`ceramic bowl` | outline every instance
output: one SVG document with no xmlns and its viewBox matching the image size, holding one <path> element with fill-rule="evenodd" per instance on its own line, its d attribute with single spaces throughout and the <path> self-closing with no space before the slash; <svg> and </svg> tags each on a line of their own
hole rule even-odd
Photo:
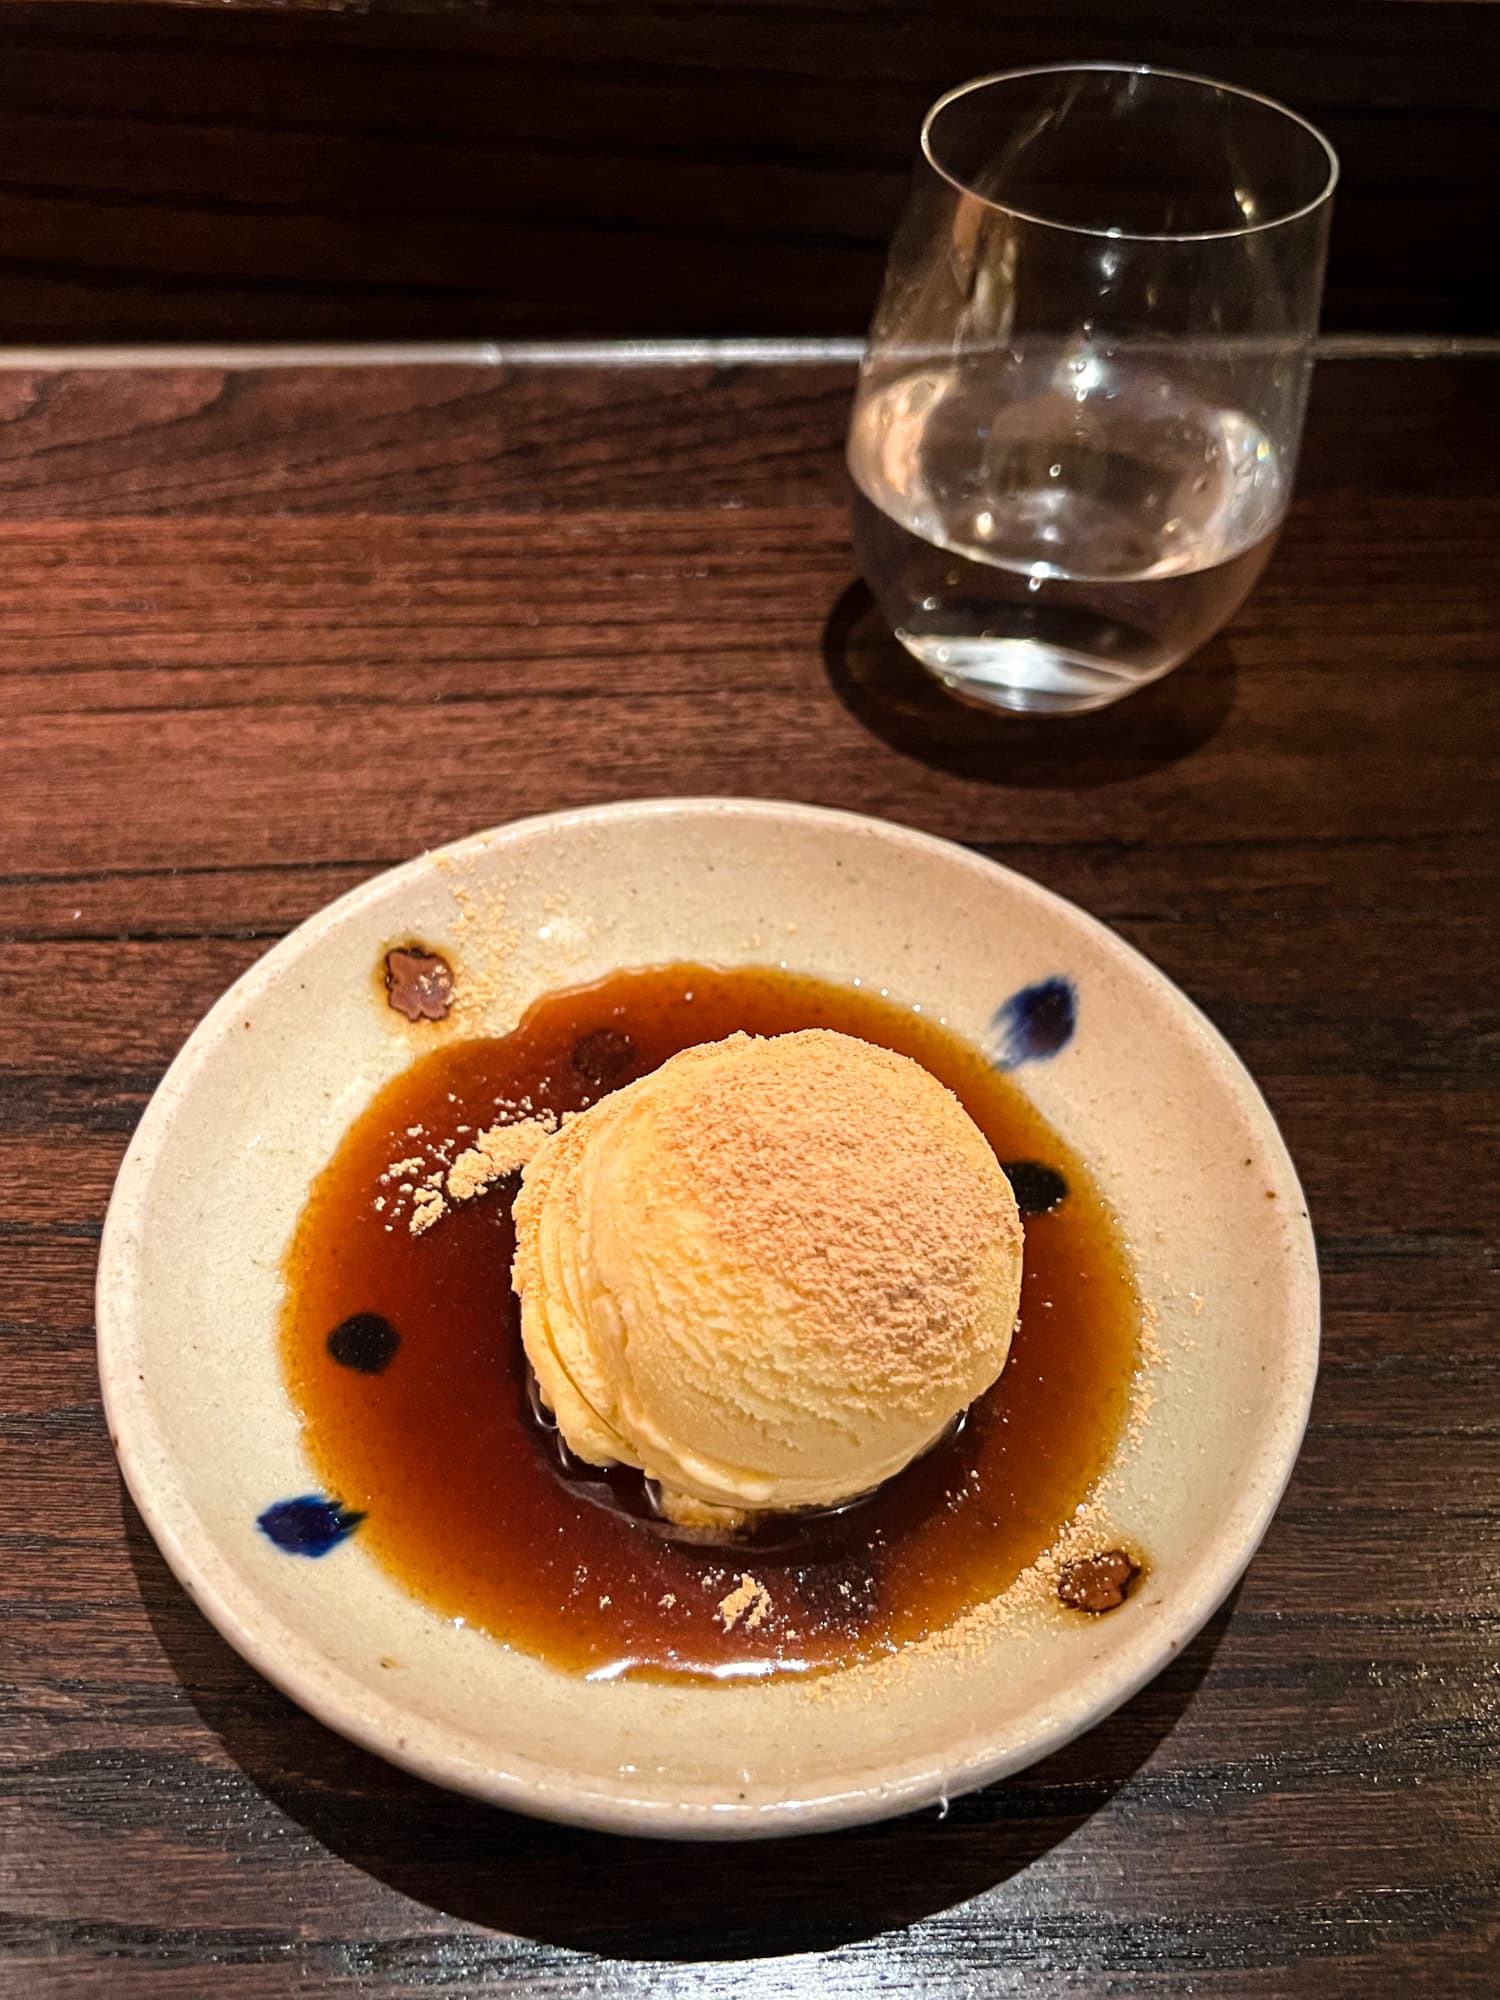
<svg viewBox="0 0 1500 2000">
<path fill-rule="evenodd" d="M 1264 1102 L 1226 1043 L 1170 982 L 1104 927 L 1025 879 L 933 837 L 841 813 L 760 801 L 660 800 L 552 815 L 482 833 L 374 879 L 307 921 L 241 978 L 198 1026 L 151 1101 L 122 1165 L 104 1232 L 98 1279 L 98 1350 L 110 1428 L 134 1501 L 184 1588 L 240 1654 L 327 1725 L 423 1777 L 507 1807 L 621 1832 L 684 1837 L 765 1837 L 899 1814 L 1011 1773 L 1085 1731 L 1157 1673 L 1225 1598 L 1266 1528 L 1301 1441 L 1316 1369 L 1318 1304 L 1313 1242 L 1294 1170 Z M 1042 1602 L 973 1647 L 929 1650 L 848 1676 L 712 1686 L 585 1681 L 446 1621 L 409 1597 L 352 1538 L 320 1562 L 288 1558 L 256 1526 L 270 1499 L 307 1490 L 311 1478 L 277 1359 L 279 1264 L 310 1183 L 352 1118 L 435 1034 L 505 1032 L 538 994 L 625 967 L 676 959 L 790 966 L 837 982 L 861 977 L 1000 1050 L 1047 1119 L 1086 1160 L 1118 1213 L 1156 1329 L 1149 1422 L 1107 1472 L 1099 1503 L 1121 1542 L 1150 1551 L 1146 1579 L 1119 1609 L 1100 1619 Z M 374 975 L 391 941 L 418 937 L 452 961 L 464 1002 L 445 1023 L 409 1025 L 389 1007 Z M 1067 1032 L 1032 1038 L 1012 996 L 1041 988 L 1067 996 Z"/>
</svg>

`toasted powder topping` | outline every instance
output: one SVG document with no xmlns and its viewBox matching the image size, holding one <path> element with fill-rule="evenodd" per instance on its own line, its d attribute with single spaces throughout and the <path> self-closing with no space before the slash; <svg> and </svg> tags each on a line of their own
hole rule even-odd
<svg viewBox="0 0 1500 2000">
<path fill-rule="evenodd" d="M 982 1259 L 1021 1255 L 1021 1229 L 1008 1183 L 983 1138 L 952 1093 L 912 1060 L 833 1031 L 811 1030 L 760 1041 L 745 1039 L 735 1062 L 702 1062 L 684 1070 L 660 1129 L 686 1192 L 709 1215 L 727 1250 L 762 1270 L 776 1272 L 796 1296 L 812 1330 L 835 1350 L 857 1341 L 860 1372 L 868 1383 L 895 1392 L 949 1371 L 961 1375 L 971 1350 Z"/>
<path fill-rule="evenodd" d="M 486 1189 L 496 1180 L 521 1170 L 532 1158 L 555 1124 L 555 1120 L 543 1115 L 536 1115 L 512 1124 L 494 1126 L 481 1131 L 473 1145 L 458 1156 L 447 1176 L 447 1193 L 455 1201 L 469 1200 Z"/>
<path fill-rule="evenodd" d="M 446 1212 L 447 1206 L 438 1187 L 423 1184 L 412 1192 L 409 1225 L 410 1233 L 418 1236 L 434 1225 Z"/>
<path fill-rule="evenodd" d="M 447 1214 L 452 1204 L 473 1199 L 498 1180 L 523 1168 L 559 1121 L 548 1111 L 482 1130 L 474 1142 L 448 1166 L 449 1149 L 457 1143 L 457 1135 L 435 1143 L 435 1163 L 430 1166 L 420 1155 L 393 1162 L 380 1176 L 381 1184 L 396 1184 L 396 1199 L 408 1198 L 407 1226 L 412 1235 L 423 1235 Z M 384 1197 L 378 1197 L 375 1206 L 384 1207 Z M 460 1125 L 455 1132 L 466 1132 L 471 1128 Z"/>
<path fill-rule="evenodd" d="M 732 1630 L 742 1617 L 747 1630 L 754 1630 L 758 1628 L 772 1608 L 769 1592 L 761 1582 L 749 1573 L 741 1573 L 737 1587 L 718 1602 L 717 1613 L 727 1630 Z"/>
</svg>

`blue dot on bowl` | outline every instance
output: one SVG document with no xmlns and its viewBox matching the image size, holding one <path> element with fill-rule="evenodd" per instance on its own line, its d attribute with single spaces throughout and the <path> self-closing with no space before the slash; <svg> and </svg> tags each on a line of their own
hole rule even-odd
<svg viewBox="0 0 1500 2000">
<path fill-rule="evenodd" d="M 347 1538 L 365 1518 L 364 1513 L 347 1509 L 338 1501 L 316 1494 L 307 1494 L 275 1503 L 257 1516 L 257 1524 L 272 1543 L 284 1552 L 312 1557 L 322 1557 Z"/>
<path fill-rule="evenodd" d="M 1024 1217 L 1035 1217 L 1051 1213 L 1067 1200 L 1069 1191 L 1065 1177 L 1055 1169 L 1041 1162 L 1023 1160 L 1000 1163 L 1010 1181 L 1020 1214 Z"/>
<path fill-rule="evenodd" d="M 1003 1071 L 1013 1070 L 1027 1063 L 1053 1058 L 1071 1041 L 1076 1029 L 1078 999 L 1074 982 L 1062 975 L 1054 975 L 1016 991 L 996 1010 L 984 1043 L 984 1051 L 994 1066 Z"/>
<path fill-rule="evenodd" d="M 361 1312 L 349 1316 L 340 1322 L 327 1337 L 326 1349 L 335 1362 L 358 1373 L 377 1376 L 390 1365 L 400 1345 L 400 1336 L 385 1316 L 371 1312 Z"/>
</svg>

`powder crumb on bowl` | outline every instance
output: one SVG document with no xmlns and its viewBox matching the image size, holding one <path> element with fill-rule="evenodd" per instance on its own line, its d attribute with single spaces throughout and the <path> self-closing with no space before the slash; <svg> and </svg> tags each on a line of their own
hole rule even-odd
<svg viewBox="0 0 1500 2000">
<path fill-rule="evenodd" d="M 420 1235 L 433 1226 L 447 1213 L 447 1204 L 438 1188 L 424 1185 L 417 1188 L 413 1193 L 409 1227 L 411 1234 Z"/>
<path fill-rule="evenodd" d="M 476 1141 L 448 1165 L 447 1141 L 434 1145 L 435 1166 L 417 1155 L 394 1161 L 378 1176 L 382 1185 L 397 1184 L 398 1194 L 411 1197 L 407 1226 L 413 1236 L 422 1235 L 450 1212 L 450 1204 L 472 1200 L 501 1178 L 517 1172 L 529 1162 L 544 1139 L 557 1128 L 558 1120 L 552 1113 L 540 1113 L 513 1123 L 482 1129 Z"/>
<path fill-rule="evenodd" d="M 720 1600 L 717 1609 L 719 1618 L 723 1621 L 726 1631 L 732 1630 L 742 1618 L 747 1631 L 757 1630 L 772 1608 L 770 1596 L 765 1586 L 749 1573 L 741 1573 L 737 1587 Z"/>
<path fill-rule="evenodd" d="M 451 929 L 455 941 L 463 947 L 464 978 L 455 995 L 456 1013 L 471 1025 L 518 1012 L 512 961 L 521 934 L 515 923 L 507 920 L 507 895 L 502 888 L 477 889 L 459 881 L 451 884 L 451 892 L 457 913 Z M 439 856 L 437 866 L 452 873 L 452 861 Z"/>
<path fill-rule="evenodd" d="M 496 1180 L 521 1170 L 532 1159 L 543 1140 L 555 1128 L 556 1120 L 542 1113 L 512 1124 L 492 1126 L 480 1132 L 474 1144 L 457 1157 L 448 1175 L 447 1192 L 452 1200 L 467 1201 L 485 1190 Z"/>
</svg>

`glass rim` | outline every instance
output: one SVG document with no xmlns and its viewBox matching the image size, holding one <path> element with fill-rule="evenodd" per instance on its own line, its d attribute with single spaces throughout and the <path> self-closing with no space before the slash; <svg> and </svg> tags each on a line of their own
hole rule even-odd
<svg viewBox="0 0 1500 2000">
<path fill-rule="evenodd" d="M 1182 244 L 1237 240 L 1306 219 L 1331 199 L 1340 177 L 1340 160 L 1329 139 L 1310 121 L 1275 98 L 1222 80 L 1154 65 L 1103 60 L 1030 65 L 975 77 L 948 90 L 933 103 L 924 116 L 920 134 L 920 153 L 932 171 L 959 193 L 1024 223 L 1079 237 L 1130 243 Z M 941 164 L 932 147 L 933 126 L 941 114 L 960 99 L 994 85 L 1043 76 L 1083 75 L 1091 73 L 1151 77 L 1190 85 L 1252 103 L 1301 128 L 1319 145 L 1328 165 L 1323 185 L 1308 201 L 1277 216 L 1225 229 L 1190 232 L 1155 232 L 1069 223 L 981 193 L 964 179 Z"/>
</svg>

